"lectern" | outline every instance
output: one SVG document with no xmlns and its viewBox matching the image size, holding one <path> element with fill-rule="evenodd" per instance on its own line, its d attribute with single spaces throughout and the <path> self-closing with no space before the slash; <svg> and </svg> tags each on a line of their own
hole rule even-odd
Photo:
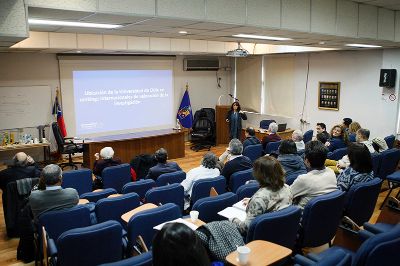
<svg viewBox="0 0 400 266">
<path fill-rule="evenodd" d="M 226 117 L 231 107 L 230 105 L 216 105 L 216 141 L 217 145 L 220 144 L 228 144 L 229 142 L 229 125 L 226 121 Z"/>
</svg>

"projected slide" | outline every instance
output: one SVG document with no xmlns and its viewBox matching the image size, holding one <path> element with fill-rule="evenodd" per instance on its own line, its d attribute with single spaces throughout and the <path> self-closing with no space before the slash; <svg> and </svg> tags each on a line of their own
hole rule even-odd
<svg viewBox="0 0 400 266">
<path fill-rule="evenodd" d="M 82 135 L 94 133 L 108 132 L 139 128 L 152 128 L 173 123 L 172 104 L 173 106 L 173 93 L 172 70 L 93 70 L 89 71 L 73 71 L 74 102 L 75 106 L 76 135 Z"/>
</svg>

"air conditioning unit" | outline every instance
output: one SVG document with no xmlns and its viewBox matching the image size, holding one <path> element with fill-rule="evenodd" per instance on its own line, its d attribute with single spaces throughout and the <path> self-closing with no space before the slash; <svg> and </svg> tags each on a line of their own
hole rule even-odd
<svg viewBox="0 0 400 266">
<path fill-rule="evenodd" d="M 184 71 L 217 71 L 219 68 L 219 59 L 217 58 L 185 58 L 184 61 L 183 67 Z"/>
</svg>

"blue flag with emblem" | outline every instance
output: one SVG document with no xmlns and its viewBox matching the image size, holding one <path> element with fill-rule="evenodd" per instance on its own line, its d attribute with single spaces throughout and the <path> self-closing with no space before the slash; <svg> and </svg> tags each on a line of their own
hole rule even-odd
<svg viewBox="0 0 400 266">
<path fill-rule="evenodd" d="M 182 126 L 185 128 L 191 128 L 193 123 L 193 118 L 188 89 L 188 85 L 186 85 L 186 89 L 184 95 L 183 95 L 181 103 L 177 113 L 177 118 Z"/>
</svg>

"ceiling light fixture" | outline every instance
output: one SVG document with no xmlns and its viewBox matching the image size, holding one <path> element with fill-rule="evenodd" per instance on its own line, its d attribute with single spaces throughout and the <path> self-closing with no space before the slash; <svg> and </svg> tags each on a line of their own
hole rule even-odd
<svg viewBox="0 0 400 266">
<path fill-rule="evenodd" d="M 177 33 L 182 34 L 187 34 L 189 32 L 185 31 L 181 30 L 183 31 L 180 31 Z"/>
<path fill-rule="evenodd" d="M 376 45 L 360 44 L 346 44 L 344 45 L 350 47 L 365 48 L 380 48 L 383 46 Z"/>
<path fill-rule="evenodd" d="M 247 57 L 249 54 L 250 53 L 239 44 L 241 43 L 238 43 L 238 48 L 227 52 L 226 55 L 226 56 L 231 57 Z"/>
<path fill-rule="evenodd" d="M 121 27 L 123 25 L 109 24 L 92 23 L 82 22 L 62 21 L 50 20 L 36 19 L 32 19 L 32 18 L 27 20 L 30 25 L 41 25 L 62 26 L 79 27 L 96 28 L 113 29 Z"/>
<path fill-rule="evenodd" d="M 236 34 L 231 36 L 236 37 L 242 38 L 257 39 L 268 40 L 279 41 L 283 41 L 292 40 L 294 39 L 284 37 L 280 37 L 266 36 L 260 35 L 242 34 Z"/>
</svg>

